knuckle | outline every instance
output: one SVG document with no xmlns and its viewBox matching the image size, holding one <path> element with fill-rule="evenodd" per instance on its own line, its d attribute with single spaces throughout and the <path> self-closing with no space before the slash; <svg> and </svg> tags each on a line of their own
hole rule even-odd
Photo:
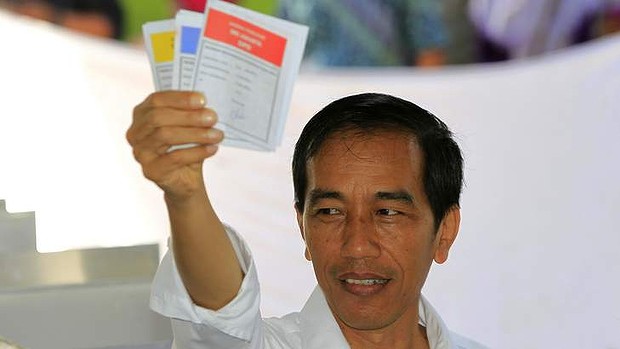
<svg viewBox="0 0 620 349">
<path fill-rule="evenodd" d="M 134 137 L 132 128 L 131 128 L 126 131 L 125 136 L 126 141 L 131 145 L 135 144 L 134 143 Z"/>
<path fill-rule="evenodd" d="M 134 157 L 134 158 L 138 163 L 142 164 L 144 159 L 143 153 L 138 150 L 135 148 L 134 147 L 132 153 Z"/>
<path fill-rule="evenodd" d="M 143 106 L 135 106 L 133 112 L 133 128 L 137 124 L 145 123 L 144 122 L 146 119 L 147 121 L 149 117 L 152 113 L 152 109 L 151 107 Z"/>
<path fill-rule="evenodd" d="M 151 95 L 149 95 L 140 103 L 133 107 L 133 115 L 134 119 L 140 114 L 143 109 L 147 107 L 150 102 Z"/>
<path fill-rule="evenodd" d="M 157 92 L 149 94 L 140 104 L 139 104 L 134 107 L 133 111 L 135 116 L 139 115 L 142 110 L 147 109 L 151 106 L 153 105 L 154 96 Z"/>
<path fill-rule="evenodd" d="M 147 105 L 151 105 L 151 106 L 159 104 L 160 96 L 159 92 L 153 92 L 155 93 L 151 93 L 145 100 L 143 104 Z"/>
<path fill-rule="evenodd" d="M 134 107 L 132 111 L 132 114 L 134 119 L 140 114 L 144 107 L 145 102 L 143 102 L 135 106 Z"/>
<path fill-rule="evenodd" d="M 128 142 L 130 146 L 134 147 L 139 141 L 140 130 L 134 125 L 132 125 L 125 133 L 125 138 L 127 142 Z"/>
</svg>

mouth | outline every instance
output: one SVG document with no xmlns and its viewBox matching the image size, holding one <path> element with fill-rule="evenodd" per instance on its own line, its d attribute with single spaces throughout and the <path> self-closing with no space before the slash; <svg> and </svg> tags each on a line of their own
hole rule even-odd
<svg viewBox="0 0 620 349">
<path fill-rule="evenodd" d="M 359 275 L 351 273 L 341 276 L 339 279 L 340 283 L 344 289 L 347 292 L 357 296 L 370 296 L 375 295 L 383 291 L 390 283 L 391 279 L 376 275 Z"/>
<path fill-rule="evenodd" d="M 390 280 L 386 279 L 355 279 L 347 278 L 349 279 L 341 280 L 348 284 L 359 285 L 371 286 L 377 284 L 385 284 Z"/>
</svg>

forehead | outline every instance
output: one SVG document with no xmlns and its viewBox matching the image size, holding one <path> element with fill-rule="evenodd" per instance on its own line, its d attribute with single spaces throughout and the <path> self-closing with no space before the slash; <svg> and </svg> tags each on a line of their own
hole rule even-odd
<svg viewBox="0 0 620 349">
<path fill-rule="evenodd" d="M 325 141 L 317 153 L 308 161 L 308 184 L 312 186 L 322 179 L 328 179 L 337 177 L 341 180 L 351 180 L 357 177 L 366 177 L 371 178 L 384 177 L 384 180 L 403 178 L 420 180 L 423 163 L 423 155 L 415 136 L 397 131 L 379 131 L 370 133 L 361 131 L 347 131 L 333 134 Z"/>
<path fill-rule="evenodd" d="M 363 155 L 361 154 L 373 155 L 379 158 L 389 158 L 391 154 L 398 157 L 407 156 L 413 161 L 417 162 L 421 160 L 422 154 L 420 147 L 415 136 L 407 133 L 395 130 L 365 131 L 367 130 L 348 130 L 336 132 L 328 137 L 323 143 L 317 152 L 312 158 L 318 159 L 335 156 Z"/>
</svg>

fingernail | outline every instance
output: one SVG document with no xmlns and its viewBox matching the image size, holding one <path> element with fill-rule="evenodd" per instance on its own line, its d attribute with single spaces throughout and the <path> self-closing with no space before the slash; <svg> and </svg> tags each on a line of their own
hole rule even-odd
<svg viewBox="0 0 620 349">
<path fill-rule="evenodd" d="M 213 153 L 217 152 L 217 151 L 219 147 L 218 145 L 206 145 L 205 148 L 208 152 Z"/>
<path fill-rule="evenodd" d="M 216 117 L 213 112 L 208 111 L 204 111 L 201 115 L 201 120 L 203 123 L 204 124 L 210 126 L 214 124 L 215 124 L 216 118 Z"/>
<path fill-rule="evenodd" d="M 218 130 L 214 129 L 210 129 L 206 131 L 205 136 L 207 139 L 214 140 L 218 140 L 221 136 L 221 132 Z"/>
<path fill-rule="evenodd" d="M 204 95 L 201 93 L 194 93 L 191 98 L 190 101 L 191 106 L 194 107 L 204 107 L 206 102 L 205 99 Z"/>
</svg>

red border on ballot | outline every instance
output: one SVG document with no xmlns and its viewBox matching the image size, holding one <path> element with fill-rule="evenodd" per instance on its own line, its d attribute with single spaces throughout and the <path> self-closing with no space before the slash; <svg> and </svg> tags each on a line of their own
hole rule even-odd
<svg viewBox="0 0 620 349">
<path fill-rule="evenodd" d="M 282 65 L 287 40 L 283 37 L 232 15 L 216 10 L 210 8 L 206 22 L 206 27 L 204 33 L 204 37 L 208 38 L 234 46 L 271 63 L 279 67 Z"/>
</svg>

